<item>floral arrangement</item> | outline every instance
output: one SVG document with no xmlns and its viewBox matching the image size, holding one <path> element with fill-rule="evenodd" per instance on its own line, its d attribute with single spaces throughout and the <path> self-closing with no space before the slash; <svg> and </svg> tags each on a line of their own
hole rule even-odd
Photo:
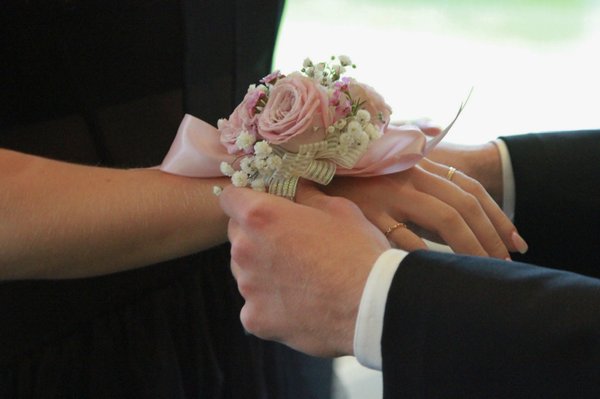
<svg viewBox="0 0 600 399">
<path fill-rule="evenodd" d="M 348 56 L 331 57 L 329 62 L 313 63 L 309 58 L 305 59 L 302 70 L 286 75 L 276 71 L 261 79 L 259 84 L 250 86 L 243 100 L 228 119 L 219 119 L 218 124 L 221 144 L 237 158 L 232 162 L 221 162 L 220 169 L 223 174 L 231 177 L 232 184 L 239 187 L 249 186 L 254 189 L 293 198 L 299 177 L 323 184 L 329 184 L 339 166 L 350 170 L 366 152 L 371 142 L 378 139 L 383 135 L 391 114 L 391 109 L 374 89 L 349 77 L 342 77 L 348 67 L 355 67 Z"/>
<path fill-rule="evenodd" d="M 276 71 L 261 79 L 258 84 L 250 86 L 243 100 L 227 119 L 218 120 L 217 128 L 189 114 L 185 115 L 169 151 L 160 166 L 160 170 L 173 174 L 192 177 L 206 177 L 229 176 L 236 187 L 249 187 L 293 199 L 299 178 L 304 178 L 324 185 L 329 183 L 335 175 L 372 176 L 400 172 L 413 166 L 443 139 L 460 114 L 466 101 L 461 106 L 455 117 L 441 133 L 434 137 L 427 137 L 418 126 L 390 124 L 391 109 L 372 87 L 344 75 L 347 69 L 355 67 L 347 56 L 338 56 L 327 62 L 314 63 L 306 58 L 302 69 L 286 75 Z M 218 195 L 222 189 L 216 186 L 213 191 Z"/>
</svg>

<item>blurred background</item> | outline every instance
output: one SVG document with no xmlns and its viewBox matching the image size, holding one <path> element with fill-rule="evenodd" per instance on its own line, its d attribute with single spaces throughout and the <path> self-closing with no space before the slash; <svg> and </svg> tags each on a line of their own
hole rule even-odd
<svg viewBox="0 0 600 399">
<path fill-rule="evenodd" d="M 289 0 L 285 10 L 275 57 L 275 68 L 288 72 L 299 69 L 306 56 L 315 61 L 325 61 L 332 55 L 348 54 L 357 66 L 349 75 L 369 84 L 382 94 L 394 110 L 393 119 L 400 120 L 428 117 L 441 125 L 448 124 L 472 87 L 473 92 L 468 105 L 446 140 L 459 143 L 481 143 L 502 135 L 541 131 L 600 128 L 600 0 Z M 361 399 L 381 398 L 381 374 L 361 368 L 350 356 L 336 361 L 336 371 L 340 382 L 338 398 Z"/>
<path fill-rule="evenodd" d="M 600 127 L 600 0 L 292 0 L 288 0 L 276 52 L 275 67 L 285 72 L 299 69 L 305 57 L 322 62 L 332 55 L 348 54 L 357 66 L 350 74 L 377 89 L 394 109 L 394 119 L 429 117 L 443 125 L 452 119 L 459 105 L 473 86 L 474 91 L 467 107 L 447 140 L 460 143 L 482 142 L 504 134 L 539 131 Z"/>
</svg>

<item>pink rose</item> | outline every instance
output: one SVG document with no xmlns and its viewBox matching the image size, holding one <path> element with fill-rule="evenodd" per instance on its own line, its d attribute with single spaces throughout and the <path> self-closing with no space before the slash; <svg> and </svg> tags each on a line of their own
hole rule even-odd
<svg viewBox="0 0 600 399">
<path fill-rule="evenodd" d="M 390 116 L 392 112 L 391 108 L 385 101 L 381 95 L 374 90 L 371 86 L 355 81 L 353 81 L 348 85 L 348 89 L 353 101 L 365 102 L 362 106 L 362 108 L 368 111 L 371 116 L 371 123 L 375 126 L 379 128 L 382 132 L 388 124 L 390 120 Z"/>
<path fill-rule="evenodd" d="M 299 73 L 293 73 L 283 78 L 279 79 L 270 91 L 269 100 L 264 109 L 258 116 L 258 134 L 271 144 L 280 145 L 290 151 L 296 151 L 301 144 L 317 142 L 323 140 L 326 134 L 326 128 L 332 123 L 328 107 L 329 99 L 325 88 L 313 82 L 313 80 Z"/>
<path fill-rule="evenodd" d="M 274 84 L 276 81 L 285 76 L 278 70 L 275 71 L 269 74 L 260 80 L 261 83 L 269 84 L 270 83 Z"/>
<path fill-rule="evenodd" d="M 236 145 L 236 140 L 243 131 L 247 131 L 251 135 L 256 136 L 257 129 L 256 124 L 257 117 L 256 112 L 256 106 L 258 101 L 266 95 L 259 89 L 253 89 L 246 94 L 243 100 L 235 109 L 228 119 L 221 119 L 218 124 L 218 129 L 220 133 L 220 142 L 226 147 L 229 154 L 237 153 L 241 151 Z"/>
</svg>

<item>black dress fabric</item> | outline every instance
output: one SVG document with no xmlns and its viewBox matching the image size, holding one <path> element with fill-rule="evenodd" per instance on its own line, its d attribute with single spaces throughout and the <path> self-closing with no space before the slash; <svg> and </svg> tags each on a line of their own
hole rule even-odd
<svg viewBox="0 0 600 399">
<path fill-rule="evenodd" d="M 121 167 L 153 166 L 161 162 L 185 111 L 211 123 L 231 112 L 245 91 L 247 85 L 268 73 L 281 11 L 281 2 L 136 0 L 70 1 L 6 1 L 0 11 L 0 147 L 75 162 Z M 259 340 L 245 333 L 238 319 L 242 303 L 229 269 L 229 249 L 226 244 L 203 253 L 139 269 L 101 277 L 73 280 L 0 282 L 0 398 L 328 398 L 332 371 L 330 361 L 307 357 L 279 345 Z"/>
</svg>

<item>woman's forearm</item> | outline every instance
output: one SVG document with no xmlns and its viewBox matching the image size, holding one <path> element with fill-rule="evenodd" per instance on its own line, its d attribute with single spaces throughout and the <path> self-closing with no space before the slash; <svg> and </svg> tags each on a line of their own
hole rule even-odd
<svg viewBox="0 0 600 399">
<path fill-rule="evenodd" d="M 0 149 L 0 275 L 0 279 L 45 278 L 73 278 L 105 274 L 134 268 L 198 252 L 226 241 L 226 219 L 211 191 L 214 185 L 226 185 L 226 179 L 194 179 L 170 175 L 153 169 L 137 169 L 123 170 L 70 164 Z"/>
</svg>

